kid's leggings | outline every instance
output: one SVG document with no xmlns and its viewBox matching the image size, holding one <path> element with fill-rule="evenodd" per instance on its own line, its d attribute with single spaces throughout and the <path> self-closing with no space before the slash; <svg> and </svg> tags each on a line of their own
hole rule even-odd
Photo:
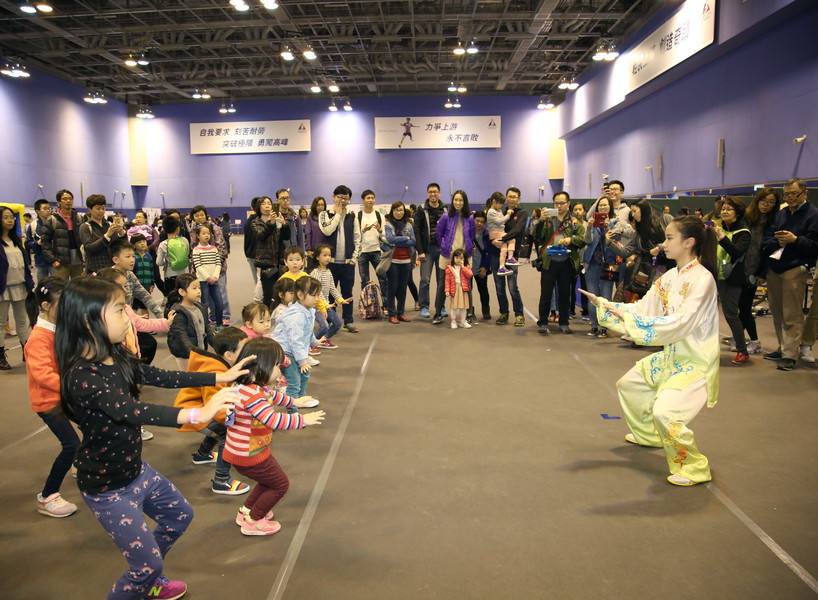
<svg viewBox="0 0 818 600">
<path fill-rule="evenodd" d="M 193 517 L 193 509 L 183 496 L 168 479 L 143 462 L 141 474 L 125 487 L 98 494 L 89 494 L 82 492 L 83 499 L 124 556 L 130 568 L 117 580 L 107 596 L 107 600 L 143 600 L 158 577 L 163 574 L 163 560 L 174 543 L 188 527 Z M 148 530 L 145 514 L 158 524 L 153 531 Z"/>
</svg>

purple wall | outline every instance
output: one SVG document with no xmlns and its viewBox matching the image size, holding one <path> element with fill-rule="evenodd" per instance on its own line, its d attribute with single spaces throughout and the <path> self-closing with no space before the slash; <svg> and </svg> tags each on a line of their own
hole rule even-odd
<svg viewBox="0 0 818 600">
<path fill-rule="evenodd" d="M 813 8 L 784 23 L 767 29 L 743 45 L 656 91 L 647 98 L 606 115 L 598 122 L 577 130 L 567 137 L 567 188 L 575 195 L 588 195 L 588 173 L 592 175 L 592 192 L 598 190 L 604 172 L 625 182 L 628 194 L 648 194 L 690 189 L 704 189 L 784 180 L 791 177 L 815 178 L 818 173 L 818 48 L 813 34 L 818 26 L 818 8 Z M 564 109 L 563 125 L 577 124 L 577 101 L 569 101 Z M 724 137 L 726 156 L 724 170 L 716 168 L 717 144 Z M 600 73 L 596 98 L 604 97 L 605 85 L 611 86 L 608 72 Z M 660 153 L 663 158 L 663 177 L 657 177 L 657 157 Z M 794 145 L 792 139 L 807 133 L 809 139 L 805 144 Z"/>
<path fill-rule="evenodd" d="M 374 150 L 374 117 L 415 115 L 439 116 L 449 113 L 442 105 L 444 97 L 418 98 L 352 99 L 355 111 L 330 113 L 327 98 L 301 100 L 236 103 L 238 113 L 220 116 L 214 103 L 154 107 L 157 118 L 150 122 L 150 184 L 146 197 L 145 206 L 162 206 L 160 192 L 165 193 L 165 204 L 187 207 L 197 203 L 213 206 L 229 205 L 229 184 L 233 185 L 233 205 L 248 206 L 252 197 L 273 192 L 280 187 L 290 187 L 294 205 L 308 205 L 315 195 L 329 196 L 336 185 L 343 183 L 353 189 L 353 202 L 360 202 L 359 192 L 367 188 L 375 190 L 379 204 L 402 200 L 408 203 L 424 200 L 426 184 L 431 181 L 439 182 L 445 194 L 451 189 L 465 189 L 472 202 L 485 200 L 493 191 L 515 185 L 521 188 L 526 201 L 536 201 L 539 185 L 551 190 L 547 175 L 548 139 L 553 136 L 555 114 L 536 110 L 537 97 L 463 97 L 463 109 L 450 114 L 473 115 L 501 114 L 502 120 L 502 149 L 438 150 Z M 312 147 L 311 152 L 231 155 L 191 155 L 189 149 L 189 123 L 253 120 L 311 119 Z"/>
<path fill-rule="evenodd" d="M 80 183 L 84 183 L 85 195 L 102 192 L 112 204 L 114 190 L 129 191 L 128 137 L 125 105 L 110 100 L 106 105 L 89 105 L 82 100 L 86 90 L 45 74 L 34 72 L 29 79 L 11 79 L 0 76 L 0 113 L 3 125 L 0 129 L 0 179 L 3 183 L 2 200 L 31 206 L 41 196 L 38 184 L 43 185 L 45 197 L 54 203 L 57 189 L 68 188 L 75 194 L 75 206 L 79 207 Z"/>
</svg>

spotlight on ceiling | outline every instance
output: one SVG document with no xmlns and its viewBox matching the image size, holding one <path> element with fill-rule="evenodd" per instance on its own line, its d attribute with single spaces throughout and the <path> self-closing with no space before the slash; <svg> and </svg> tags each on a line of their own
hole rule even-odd
<svg viewBox="0 0 818 600">
<path fill-rule="evenodd" d="M 333 81 L 332 83 L 331 81 L 328 87 L 329 92 L 334 93 L 338 93 L 340 90 L 339 86 Z"/>
<path fill-rule="evenodd" d="M 479 50 L 474 41 L 473 39 L 466 50 L 467 53 L 471 55 L 475 54 L 479 52 Z"/>
<path fill-rule="evenodd" d="M 303 54 L 303 56 L 308 60 L 314 60 L 318 57 L 317 56 L 313 49 L 311 45 L 309 45 L 304 49 Z"/>
<path fill-rule="evenodd" d="M 146 57 L 144 53 L 141 53 L 137 58 L 136 60 L 138 65 L 142 66 L 146 66 L 150 64 L 150 62 Z"/>
<path fill-rule="evenodd" d="M 555 106 L 548 95 L 541 95 L 539 101 L 537 105 L 537 109 L 542 110 L 552 110 Z"/>
<path fill-rule="evenodd" d="M 138 62 L 136 58 L 131 54 L 129 54 L 127 58 L 123 61 L 126 66 L 133 67 L 137 66 Z"/>
<path fill-rule="evenodd" d="M 37 10 L 35 6 L 34 6 L 29 2 L 22 2 L 19 6 L 20 10 L 25 13 L 29 14 L 33 14 L 37 12 Z"/>
<path fill-rule="evenodd" d="M 452 81 L 448 87 L 447 90 L 450 92 L 455 92 L 457 91 L 457 87 L 455 83 Z"/>
<path fill-rule="evenodd" d="M 453 108 L 460 108 L 461 106 L 461 102 L 460 104 L 459 98 L 456 97 L 452 105 Z"/>
<path fill-rule="evenodd" d="M 620 56 L 620 54 L 615 45 L 612 43 L 608 45 L 608 50 L 604 60 L 609 62 L 614 60 Z"/>
<path fill-rule="evenodd" d="M 460 83 L 456 90 L 459 93 L 466 93 L 467 91 L 467 89 L 465 85 L 461 83 Z"/>
<path fill-rule="evenodd" d="M 353 110 L 353 108 L 350 102 L 350 100 L 347 100 L 343 107 L 343 110 L 348 112 Z"/>
<path fill-rule="evenodd" d="M 275 0 L 261 0 L 261 4 L 266 8 L 269 10 L 274 10 L 278 8 L 279 6 L 278 2 Z"/>
<path fill-rule="evenodd" d="M 237 112 L 237 109 L 235 108 L 233 103 L 231 102 L 228 107 L 227 112 L 232 114 L 233 113 Z"/>
<path fill-rule="evenodd" d="M 463 46 L 461 42 L 458 42 L 458 46 L 453 49 L 453 53 L 458 56 L 460 56 L 466 53 L 466 49 Z"/>
<path fill-rule="evenodd" d="M 138 111 L 135 117 L 142 119 L 151 119 L 156 118 L 152 111 L 149 105 L 145 104 L 141 104 Z"/>
<path fill-rule="evenodd" d="M 224 102 L 221 105 L 220 109 L 219 107 L 219 112 L 222 114 L 226 114 L 228 113 L 228 109 Z"/>
<path fill-rule="evenodd" d="M 448 109 L 451 109 L 453 106 L 453 104 L 450 98 L 447 98 L 446 102 L 444 103 L 444 107 Z"/>
<path fill-rule="evenodd" d="M 292 61 L 295 57 L 289 46 L 290 45 L 284 45 L 280 55 L 285 61 Z"/>
<path fill-rule="evenodd" d="M 315 82 L 310 86 L 310 91 L 313 93 L 319 93 L 322 91 L 320 86 Z"/>
<path fill-rule="evenodd" d="M 336 104 L 335 99 L 332 99 L 331 103 L 328 107 L 328 110 L 332 112 L 337 112 L 338 110 L 338 108 Z"/>
</svg>

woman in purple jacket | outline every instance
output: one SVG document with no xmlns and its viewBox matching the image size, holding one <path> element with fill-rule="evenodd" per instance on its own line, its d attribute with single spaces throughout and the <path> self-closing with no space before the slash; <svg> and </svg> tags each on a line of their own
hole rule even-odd
<svg viewBox="0 0 818 600">
<path fill-rule="evenodd" d="M 475 227 L 473 218 L 470 213 L 467 194 L 462 190 L 456 190 L 453 195 L 448 211 L 442 215 L 438 221 L 436 231 L 441 250 L 439 261 L 439 268 L 444 269 L 450 264 L 453 251 L 459 248 L 464 250 L 466 258 L 470 260 L 473 252 Z M 435 313 L 432 323 L 436 325 L 441 323 L 444 317 L 443 308 L 445 297 L 445 290 L 443 285 L 439 285 L 436 292 L 435 305 Z"/>
<path fill-rule="evenodd" d="M 318 195 L 312 202 L 308 217 L 305 222 L 305 251 L 308 256 L 312 256 L 315 248 L 319 245 L 324 243 L 324 236 L 320 228 L 318 220 L 318 215 L 322 212 L 326 210 L 326 200 L 322 197 Z"/>
</svg>

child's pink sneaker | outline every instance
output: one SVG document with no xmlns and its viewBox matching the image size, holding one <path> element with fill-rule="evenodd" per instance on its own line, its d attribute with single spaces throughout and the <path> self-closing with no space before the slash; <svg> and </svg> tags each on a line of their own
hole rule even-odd
<svg viewBox="0 0 818 600">
<path fill-rule="evenodd" d="M 264 536 L 273 535 L 279 532 L 281 528 L 280 523 L 270 520 L 266 518 L 253 521 L 246 515 L 244 522 L 241 526 L 241 534 L 249 536 Z"/>
<path fill-rule="evenodd" d="M 245 522 L 245 518 L 249 516 L 251 510 L 243 505 L 239 509 L 235 521 L 237 525 L 242 526 Z M 272 521 L 274 517 L 274 511 L 270 510 L 265 517 L 265 519 Z"/>
<path fill-rule="evenodd" d="M 175 600 L 184 596 L 187 590 L 186 584 L 181 581 L 170 580 L 162 574 L 153 584 L 145 596 L 146 599 L 165 600 Z"/>
</svg>

